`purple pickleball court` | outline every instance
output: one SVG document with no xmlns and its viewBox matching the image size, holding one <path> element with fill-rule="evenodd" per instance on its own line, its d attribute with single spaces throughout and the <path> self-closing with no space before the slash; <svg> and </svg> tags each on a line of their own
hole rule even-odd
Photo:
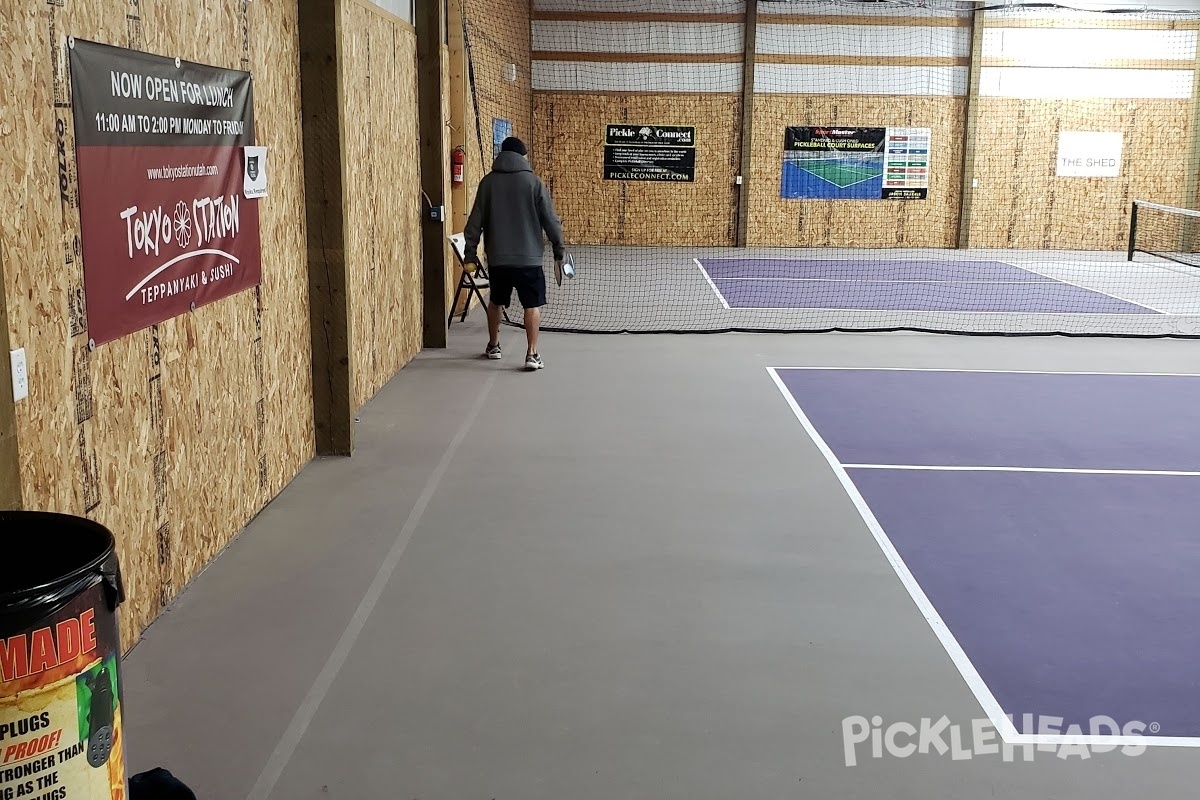
<svg viewBox="0 0 1200 800">
<path fill-rule="evenodd" d="M 1200 737 L 1200 596 L 1200 538 L 1196 531 L 1200 477 L 1057 473 L 963 472 L 851 469 L 849 475 L 913 575 L 1001 707 L 1020 727 L 1024 717 L 1061 719 L 1060 729 L 1074 724 L 1087 733 L 1091 720 L 1108 717 L 1123 727 L 1132 722 L 1158 725 L 1163 736 Z"/>
<path fill-rule="evenodd" d="M 866 508 L 863 516 L 878 527 L 921 592 L 913 598 L 933 607 L 986 689 L 980 701 L 993 700 L 1021 734 L 1029 721 L 1090 733 L 1099 718 L 1130 726 L 1148 738 L 1200 736 L 1200 548 L 1200 458 L 1193 445 L 1200 433 L 1200 376 L 1186 376 L 891 370 L 779 369 L 777 380 Z"/>
<path fill-rule="evenodd" d="M 932 312 L 941 311 L 996 313 L 1157 314 L 1153 309 L 1101 292 L 1061 281 L 1004 262 L 988 261 L 913 259 L 885 260 L 769 259 L 749 258 L 695 259 L 723 304 L 732 309 L 826 309 Z"/>
<path fill-rule="evenodd" d="M 934 281 L 964 283 L 993 282 L 1055 282 L 1050 278 L 1004 262 L 965 260 L 941 260 L 912 258 L 888 260 L 874 257 L 857 259 L 799 259 L 738 257 L 734 258 L 704 258 L 699 260 L 708 275 L 715 280 L 730 279 L 804 279 L 846 281 Z"/>
</svg>

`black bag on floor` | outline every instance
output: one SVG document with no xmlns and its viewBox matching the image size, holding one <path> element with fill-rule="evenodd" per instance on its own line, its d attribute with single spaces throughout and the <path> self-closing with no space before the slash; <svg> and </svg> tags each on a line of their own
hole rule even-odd
<svg viewBox="0 0 1200 800">
<path fill-rule="evenodd" d="M 177 779 L 168 771 L 162 768 L 156 768 L 147 772 L 140 773 L 132 777 L 129 782 L 129 800 L 198 800 L 191 789 Z"/>
</svg>

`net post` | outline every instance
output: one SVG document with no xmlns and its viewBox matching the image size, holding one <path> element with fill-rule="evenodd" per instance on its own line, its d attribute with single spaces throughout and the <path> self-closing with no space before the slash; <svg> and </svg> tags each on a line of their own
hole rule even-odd
<svg viewBox="0 0 1200 800">
<path fill-rule="evenodd" d="M 1138 204 L 1135 200 L 1132 205 L 1127 250 L 1127 261 L 1133 261 L 1136 248 L 1137 220 L 1138 216 Z"/>
<path fill-rule="evenodd" d="M 753 129 L 755 81 L 754 76 L 756 67 L 757 11 L 758 0 L 746 0 L 744 27 L 742 94 L 742 116 L 740 166 L 741 183 L 738 189 L 738 218 L 735 244 L 739 247 L 747 247 L 750 205 L 750 181 L 753 159 Z"/>
<path fill-rule="evenodd" d="M 1192 93 L 1192 116 L 1191 145 L 1188 156 L 1187 175 L 1182 207 L 1194 210 L 1197 206 L 1197 196 L 1200 189 L 1200 174 L 1197 169 L 1200 165 L 1200 37 L 1198 37 L 1196 46 Z"/>
<path fill-rule="evenodd" d="M 964 110 L 965 120 L 961 167 L 962 182 L 960 192 L 957 248 L 962 249 L 970 248 L 970 240 L 973 204 L 975 188 L 976 152 L 975 144 L 980 117 L 979 100 L 980 79 L 983 60 L 983 38 L 985 23 L 984 10 L 975 10 L 972 16 L 972 29 L 968 91 Z"/>
<path fill-rule="evenodd" d="M 1187 209 L 1196 209 L 1198 196 L 1200 192 L 1200 142 L 1200 37 L 1197 37 L 1191 99 L 1192 103 L 1191 145 L 1187 165 L 1187 175 L 1182 206 Z M 1181 219 L 1179 249 L 1186 254 L 1194 245 L 1188 232 L 1194 230 L 1195 220 Z"/>
</svg>

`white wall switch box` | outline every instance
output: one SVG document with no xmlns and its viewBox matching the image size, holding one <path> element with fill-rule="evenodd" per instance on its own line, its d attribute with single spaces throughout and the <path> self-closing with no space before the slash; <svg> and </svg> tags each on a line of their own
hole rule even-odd
<svg viewBox="0 0 1200 800">
<path fill-rule="evenodd" d="M 23 347 L 10 352 L 13 393 L 14 401 L 24 400 L 28 395 L 28 378 L 26 357 Z"/>
</svg>

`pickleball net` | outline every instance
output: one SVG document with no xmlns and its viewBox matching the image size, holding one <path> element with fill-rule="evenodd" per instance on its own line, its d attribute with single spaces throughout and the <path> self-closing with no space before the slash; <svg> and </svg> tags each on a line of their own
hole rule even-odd
<svg viewBox="0 0 1200 800">
<path fill-rule="evenodd" d="M 1134 203 L 1131 217 L 1128 256 L 1132 261 L 1139 253 L 1168 260 L 1197 269 L 1196 275 L 1200 279 L 1200 210 L 1188 209 L 1138 201 Z"/>
<path fill-rule="evenodd" d="M 530 162 L 550 190 L 578 269 L 576 279 L 556 285 L 548 247 L 549 298 L 541 319 L 547 330 L 606 333 L 784 332 L 909 330 L 975 334 L 1200 335 L 1200 276 L 1194 274 L 1195 227 L 1188 214 L 1161 210 L 1195 205 L 1200 167 L 1195 90 L 1200 11 L 1141 10 L 1119 13 L 949 0 L 807 0 L 796 2 L 758 0 L 752 38 L 743 0 L 533 0 L 532 4 L 465 0 L 463 31 L 468 64 L 467 172 L 476 178 L 490 167 L 502 133 L 510 129 L 528 143 Z M 1134 200 L 1143 201 L 1136 231 L 1130 223 Z M 1129 255 L 1130 233 L 1142 244 Z"/>
</svg>

